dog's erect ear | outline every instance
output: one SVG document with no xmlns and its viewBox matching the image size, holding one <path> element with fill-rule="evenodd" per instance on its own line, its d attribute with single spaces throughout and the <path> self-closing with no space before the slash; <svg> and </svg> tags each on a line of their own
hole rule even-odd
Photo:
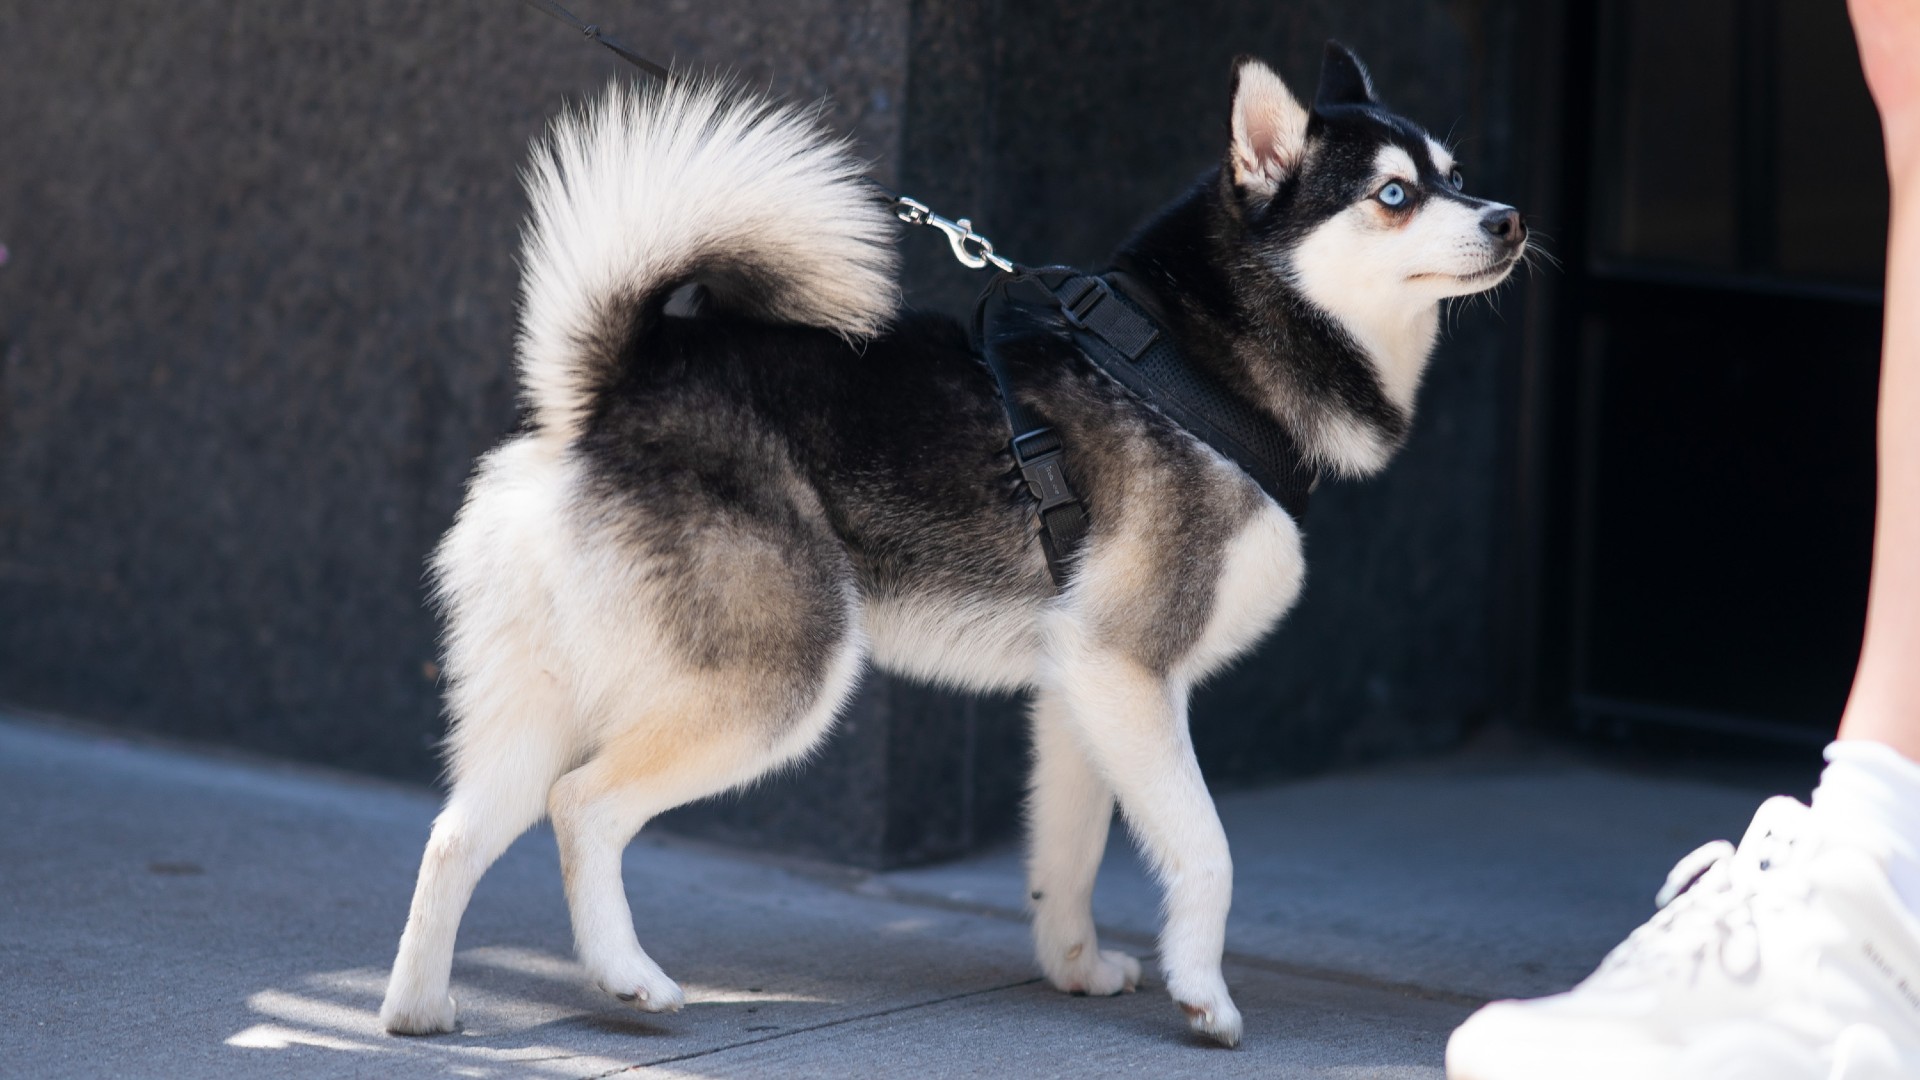
<svg viewBox="0 0 1920 1080">
<path fill-rule="evenodd" d="M 1305 145 L 1308 114 L 1277 75 L 1259 60 L 1242 56 L 1235 64 L 1232 110 L 1230 159 L 1235 184 L 1259 197 L 1270 197 L 1298 164 Z"/>
<path fill-rule="evenodd" d="M 1316 108 L 1353 105 L 1368 105 L 1377 104 L 1370 78 L 1364 66 L 1354 53 L 1339 42 L 1330 40 L 1325 47 L 1322 69 L 1315 102 Z"/>
</svg>

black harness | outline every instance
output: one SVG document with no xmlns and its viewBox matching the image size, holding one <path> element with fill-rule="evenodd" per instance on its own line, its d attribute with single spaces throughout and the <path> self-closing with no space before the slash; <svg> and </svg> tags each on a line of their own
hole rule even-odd
<svg viewBox="0 0 1920 1080">
<path fill-rule="evenodd" d="M 994 379 L 1010 427 L 1012 456 L 1037 504 L 1041 544 L 1055 585 L 1064 587 L 1091 523 L 1086 507 L 1072 487 L 1066 461 L 1068 448 L 1058 431 L 1022 405 L 996 343 L 989 317 L 996 299 L 1007 298 L 1012 286 L 1029 282 L 1043 290 L 1069 326 L 1073 342 L 1084 357 L 1140 399 L 1238 467 L 1295 520 L 1302 519 L 1318 476 L 1284 426 L 1210 375 L 1186 362 L 1144 290 L 1121 271 L 1091 276 L 1066 267 L 1028 268 L 995 254 L 991 243 L 964 218 L 954 221 L 933 213 L 926 205 L 868 181 L 904 223 L 937 227 L 945 234 L 958 261 L 971 268 L 993 267 L 998 273 L 979 298 L 974 321 L 974 341 Z M 526 4 L 560 20 L 653 77 L 665 81 L 671 73 L 549 0 L 522 0 Z"/>
<path fill-rule="evenodd" d="M 998 276 L 981 296 L 975 318 L 975 340 L 996 382 L 1012 434 L 1011 453 L 1038 505 L 1043 550 L 1056 585 L 1065 585 L 1074 556 L 1092 521 L 1072 487 L 1065 463 L 1067 448 L 1059 433 L 1020 402 L 988 317 L 994 301 L 1016 283 L 1029 280 L 1043 290 L 1070 328 L 1071 338 L 1082 356 L 1133 394 L 1242 470 L 1296 521 L 1303 518 L 1319 476 L 1284 427 L 1209 374 L 1187 363 L 1138 283 L 1118 270 L 1094 277 L 1069 268 L 1021 269 Z"/>
</svg>

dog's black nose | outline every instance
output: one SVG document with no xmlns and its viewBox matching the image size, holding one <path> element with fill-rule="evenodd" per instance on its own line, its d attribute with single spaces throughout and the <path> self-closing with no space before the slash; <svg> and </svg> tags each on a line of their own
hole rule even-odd
<svg viewBox="0 0 1920 1080">
<path fill-rule="evenodd" d="M 1519 212 L 1513 208 L 1502 207 L 1488 210 L 1481 219 L 1482 227 L 1495 239 L 1508 246 L 1514 246 L 1525 240 L 1527 235 L 1527 229 Z"/>
</svg>

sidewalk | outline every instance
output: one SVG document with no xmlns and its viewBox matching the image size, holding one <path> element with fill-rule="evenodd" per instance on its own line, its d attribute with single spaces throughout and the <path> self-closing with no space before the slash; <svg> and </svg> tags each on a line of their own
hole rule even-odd
<svg viewBox="0 0 1920 1080">
<path fill-rule="evenodd" d="M 22 724 L 0 723 L 0 1072 L 21 1077 L 600 1077 L 972 1077 L 1211 1076 L 1437 1077 L 1446 1034 L 1483 998 L 1563 988 L 1649 912 L 1650 896 L 1675 858 L 1708 838 L 1737 836 L 1765 791 L 1629 775 L 1560 760 L 1459 758 L 1226 795 L 1220 807 L 1234 845 L 1237 879 L 1227 975 L 1248 1027 L 1240 1050 L 1217 1049 L 1190 1037 L 1156 977 L 1141 992 L 1112 999 L 1067 998 L 1036 981 L 1028 952 L 1018 852 L 1004 851 L 943 867 L 878 875 L 795 863 L 646 834 L 628 851 L 626 878 L 643 945 L 689 993 L 681 1014 L 647 1017 L 589 989 L 574 965 L 552 838 L 543 828 L 520 840 L 482 882 L 464 923 L 453 979 L 464 1028 L 436 1039 L 392 1039 L 374 1017 L 436 799 L 429 793 L 296 768 L 227 761 Z M 1150 953 L 1158 899 L 1117 831 L 1095 906 L 1109 942 Z"/>
</svg>

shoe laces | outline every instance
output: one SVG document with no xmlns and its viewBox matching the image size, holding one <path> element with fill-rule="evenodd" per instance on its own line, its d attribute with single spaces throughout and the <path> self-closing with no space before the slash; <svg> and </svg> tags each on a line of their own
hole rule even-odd
<svg viewBox="0 0 1920 1080">
<path fill-rule="evenodd" d="M 1664 983 L 1676 980 L 1692 985 L 1711 970 L 1737 983 L 1749 983 L 1758 977 L 1761 964 L 1760 932 L 1774 914 L 1801 907 L 1809 893 L 1796 836 L 1776 826 L 1751 830 L 1739 848 L 1722 839 L 1701 846 L 1680 859 L 1655 897 L 1657 912 L 1610 954 L 1595 973 L 1595 979 L 1636 981 L 1649 976 Z"/>
</svg>

